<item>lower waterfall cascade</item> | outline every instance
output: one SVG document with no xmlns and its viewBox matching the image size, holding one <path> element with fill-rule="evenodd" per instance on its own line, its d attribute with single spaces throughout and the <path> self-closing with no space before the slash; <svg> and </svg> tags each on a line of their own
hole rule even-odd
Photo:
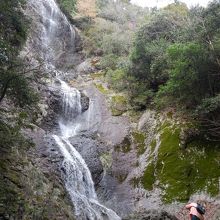
<svg viewBox="0 0 220 220">
<path fill-rule="evenodd" d="M 63 107 L 64 119 L 61 118 L 60 125 L 61 132 L 62 136 L 53 135 L 54 138 L 60 150 L 64 157 L 64 160 L 62 164 L 63 177 L 67 191 L 68 191 L 75 208 L 75 214 L 81 219 L 100 220 L 104 219 L 108 220 L 120 220 L 121 218 L 113 211 L 100 204 L 98 201 L 93 182 L 91 174 L 88 167 L 86 163 L 82 157 L 69 141 L 68 138 L 77 135 L 77 130 L 80 129 L 80 123 L 74 123 L 75 119 L 77 122 L 77 117 L 81 116 L 81 109 L 80 92 L 74 88 L 69 87 L 64 81 L 60 80 L 61 86 L 61 92 L 63 96 Z M 69 124 L 67 120 L 69 116 Z M 65 126 L 64 124 L 62 121 L 65 121 Z"/>
</svg>

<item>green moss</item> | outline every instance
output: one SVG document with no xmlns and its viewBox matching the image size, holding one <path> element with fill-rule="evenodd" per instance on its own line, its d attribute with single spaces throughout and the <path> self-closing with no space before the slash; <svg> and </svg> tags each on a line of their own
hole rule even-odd
<svg viewBox="0 0 220 220">
<path fill-rule="evenodd" d="M 113 108 L 111 108 L 112 117 L 113 116 L 119 116 L 123 114 L 123 112 Z"/>
<path fill-rule="evenodd" d="M 96 72 L 89 75 L 91 76 L 93 80 L 96 79 L 102 78 L 104 75 L 104 73 L 102 72 Z"/>
<path fill-rule="evenodd" d="M 105 88 L 104 88 L 102 84 L 99 84 L 95 83 L 96 88 L 102 93 L 104 94 L 108 94 L 108 90 Z"/>
<path fill-rule="evenodd" d="M 155 176 L 154 171 L 155 173 L 154 164 L 152 161 L 147 167 L 147 168 L 144 173 L 143 177 L 141 178 L 141 182 L 145 189 L 150 190 L 154 189 L 153 188 L 153 185 L 155 181 Z"/>
<path fill-rule="evenodd" d="M 167 121 L 165 121 L 159 126 L 158 127 L 157 131 L 158 129 L 158 133 L 159 132 L 163 131 L 164 129 L 170 126 L 171 126 L 171 122 L 170 122 L 166 120 Z"/>
<path fill-rule="evenodd" d="M 127 111 L 127 101 L 125 97 L 123 96 L 116 95 L 118 96 L 113 96 L 111 99 L 111 111 L 113 116 L 117 116 L 121 115 L 125 112 Z"/>
<path fill-rule="evenodd" d="M 157 142 L 156 142 L 155 138 L 151 143 L 150 145 L 151 149 L 151 153 L 153 153 L 156 147 Z"/>
<path fill-rule="evenodd" d="M 184 202 L 188 200 L 191 195 L 197 192 L 204 191 L 213 196 L 219 194 L 220 160 L 220 143 L 211 143 L 206 141 L 198 140 L 190 143 L 186 149 L 181 149 L 179 145 L 179 137 L 181 129 L 180 125 L 172 125 L 166 122 L 162 124 L 159 129 L 161 134 L 160 139 L 161 142 L 156 162 L 152 162 L 153 155 L 148 159 L 152 161 L 147 167 L 141 180 L 141 182 L 145 189 L 152 190 L 154 182 L 157 180 L 159 181 L 159 186 L 163 191 L 163 200 L 168 203 L 176 200 Z M 151 153 L 153 153 L 153 148 L 155 150 L 156 142 L 154 139 L 151 144 Z"/>
<path fill-rule="evenodd" d="M 136 146 L 137 150 L 137 154 L 138 156 L 144 153 L 146 149 L 145 143 L 145 139 L 146 137 L 144 133 L 140 132 L 133 132 L 132 135 L 134 143 Z"/>
<path fill-rule="evenodd" d="M 190 195 L 196 192 L 201 191 L 206 191 L 213 194 L 218 192 L 219 187 L 218 184 L 218 179 L 220 175 L 220 164 L 216 161 L 219 161 L 220 157 L 220 151 L 214 146 L 210 146 L 210 144 L 199 141 L 192 143 L 188 147 L 185 151 L 181 150 L 179 146 L 179 135 L 181 129 L 177 128 L 173 131 L 169 126 L 164 131 L 161 136 L 161 146 L 160 146 L 157 164 L 157 176 L 161 183 L 161 187 L 165 189 L 164 200 L 167 202 L 171 202 L 174 200 L 187 201 Z"/>
<path fill-rule="evenodd" d="M 131 148 L 131 143 L 128 137 L 125 137 L 121 144 L 116 146 L 115 147 L 114 149 L 116 150 L 114 151 L 126 153 L 130 152 Z"/>
</svg>

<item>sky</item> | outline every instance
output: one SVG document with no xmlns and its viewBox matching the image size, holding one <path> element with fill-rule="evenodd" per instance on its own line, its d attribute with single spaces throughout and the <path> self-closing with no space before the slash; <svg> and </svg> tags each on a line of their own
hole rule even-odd
<svg viewBox="0 0 220 220">
<path fill-rule="evenodd" d="M 142 7 L 156 7 L 154 6 L 161 7 L 165 7 L 166 5 L 174 2 L 174 0 L 131 0 L 131 3 L 138 5 Z M 198 4 L 202 6 L 206 6 L 208 4 L 209 0 L 181 0 L 181 1 L 186 3 L 188 6 L 189 7 L 194 6 Z"/>
</svg>

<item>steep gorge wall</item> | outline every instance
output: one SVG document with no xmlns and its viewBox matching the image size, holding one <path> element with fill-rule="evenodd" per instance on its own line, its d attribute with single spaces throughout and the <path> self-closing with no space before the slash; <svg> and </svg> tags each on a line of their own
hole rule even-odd
<svg viewBox="0 0 220 220">
<path fill-rule="evenodd" d="M 97 181 L 98 192 L 104 203 L 115 209 L 123 216 L 135 211 L 139 212 L 125 219 L 157 219 L 161 217 L 175 219 L 165 212 L 160 215 L 157 210 L 163 209 L 177 212 L 183 203 L 173 205 L 167 208 L 162 201 L 169 202 L 177 200 L 185 203 L 194 192 L 205 190 L 213 195 L 218 195 L 219 155 L 218 146 L 208 146 L 202 142 L 194 142 L 185 149 L 180 149 L 180 135 L 182 127 L 178 121 L 168 114 L 163 117 L 158 116 L 153 112 L 146 112 L 137 124 L 137 120 L 130 126 L 127 121 L 121 117 L 122 111 L 113 118 L 105 103 L 109 98 L 105 91 L 99 86 L 106 95 L 100 94 L 94 86 L 88 89 L 91 98 L 98 97 L 102 110 L 100 114 L 104 122 L 97 135 L 87 138 L 86 136 L 78 137 L 72 141 L 80 150 L 84 143 L 88 147 L 82 151 Z M 53 142 L 41 128 L 34 126 L 33 130 L 25 129 L 25 136 L 31 138 L 35 145 L 30 147 L 30 143 L 24 142 L 15 146 L 10 150 L 3 151 L 0 167 L 2 173 L 0 182 L 1 186 L 0 219 L 18 219 L 74 219 L 73 209 L 60 177 L 59 167 L 62 159 L 57 157 L 58 153 Z M 43 115 L 47 117 L 51 110 L 47 102 L 50 95 L 52 102 L 54 98 L 44 85 L 40 90 L 43 91 L 41 109 Z M 101 159 L 106 175 L 102 180 L 102 168 L 98 162 L 98 167 L 93 164 L 94 157 Z M 90 138 L 100 140 L 91 144 Z M 55 116 L 51 116 L 49 124 L 53 122 Z M 116 137 L 120 130 L 126 132 Z M 95 153 L 88 156 L 87 151 Z M 81 80 L 74 83 L 80 85 Z M 41 117 L 41 121 L 49 118 Z M 46 130 L 52 126 L 44 126 Z M 209 199 L 206 194 L 204 199 Z M 125 121 L 125 127 L 121 124 Z M 195 166 L 191 164 L 195 161 Z M 192 180 L 194 184 L 189 184 Z M 145 212 L 145 210 L 155 210 Z M 204 198 L 199 196 L 197 198 Z"/>
</svg>

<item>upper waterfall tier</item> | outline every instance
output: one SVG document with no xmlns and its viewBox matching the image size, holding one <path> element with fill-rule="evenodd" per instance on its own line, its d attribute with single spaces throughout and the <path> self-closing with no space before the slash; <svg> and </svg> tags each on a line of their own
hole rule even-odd
<svg viewBox="0 0 220 220">
<path fill-rule="evenodd" d="M 46 63 L 46 64 L 51 65 L 58 67 L 65 67 L 73 65 L 76 57 L 75 52 L 75 36 L 76 34 L 74 29 L 67 19 L 65 15 L 61 11 L 54 0 L 28 0 L 27 12 L 28 16 L 32 19 L 32 34 L 28 40 L 27 47 L 28 53 L 34 53 L 34 56 Z"/>
</svg>

